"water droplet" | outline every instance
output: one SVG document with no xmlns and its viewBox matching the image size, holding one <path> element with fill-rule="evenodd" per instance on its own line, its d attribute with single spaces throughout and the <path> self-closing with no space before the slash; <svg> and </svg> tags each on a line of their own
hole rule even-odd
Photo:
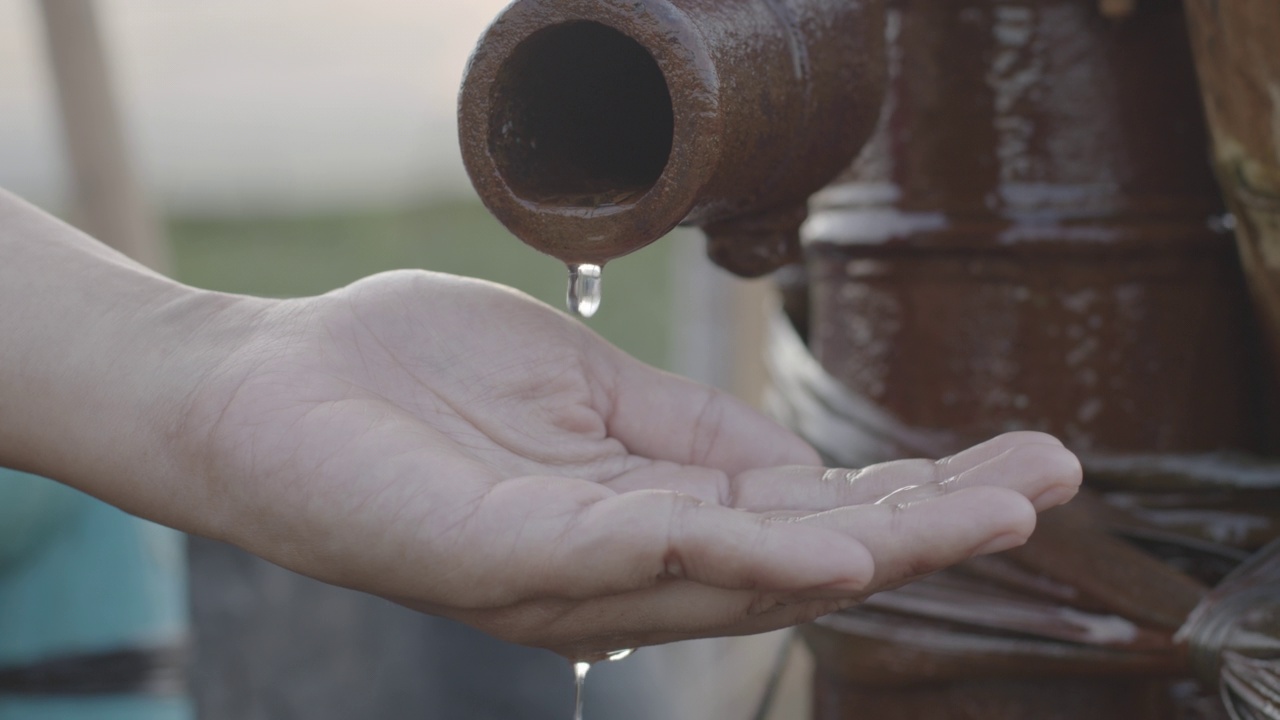
<svg viewBox="0 0 1280 720">
<path fill-rule="evenodd" d="M 584 685 L 586 676 L 591 667 L 591 663 L 583 661 L 573 662 L 573 666 L 575 677 L 575 701 L 574 720 L 583 720 L 583 713 Z"/>
<path fill-rule="evenodd" d="M 585 661 L 574 661 L 572 665 L 575 678 L 575 703 L 574 720 L 583 720 L 583 706 L 585 679 L 593 663 Z M 634 653 L 635 649 L 623 649 L 605 653 L 605 660 L 611 662 L 625 659 Z"/>
<path fill-rule="evenodd" d="M 594 264 L 576 264 L 569 266 L 569 278 L 567 296 L 567 306 L 570 311 L 581 317 L 588 318 L 592 317 L 598 309 L 601 303 L 601 283 L 602 267 Z"/>
</svg>

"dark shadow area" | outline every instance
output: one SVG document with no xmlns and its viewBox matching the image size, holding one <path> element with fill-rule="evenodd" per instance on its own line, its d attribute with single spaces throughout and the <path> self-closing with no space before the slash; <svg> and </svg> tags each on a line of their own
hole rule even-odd
<svg viewBox="0 0 1280 720">
<path fill-rule="evenodd" d="M 664 169 L 671 151 L 674 126 L 672 103 L 663 73 L 646 48 L 618 31 L 595 22 L 572 22 L 542 30 L 521 43 L 503 66 L 491 95 L 495 104 L 488 144 L 498 169 L 514 193 L 528 201 L 565 206 L 591 206 L 632 202 L 654 185 Z"/>
</svg>

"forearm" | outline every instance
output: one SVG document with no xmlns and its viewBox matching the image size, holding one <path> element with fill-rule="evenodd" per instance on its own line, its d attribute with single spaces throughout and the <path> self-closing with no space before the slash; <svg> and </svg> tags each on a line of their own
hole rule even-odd
<svg viewBox="0 0 1280 720">
<path fill-rule="evenodd" d="M 152 272 L 11 195 L 0 191 L 0 366 L 0 464 L 52 477 L 141 515 L 177 525 L 172 509 L 189 503 L 202 493 L 170 442 L 183 421 L 183 401 L 218 361 L 205 336 L 235 332 L 222 316 L 243 300 L 188 288 Z"/>
</svg>

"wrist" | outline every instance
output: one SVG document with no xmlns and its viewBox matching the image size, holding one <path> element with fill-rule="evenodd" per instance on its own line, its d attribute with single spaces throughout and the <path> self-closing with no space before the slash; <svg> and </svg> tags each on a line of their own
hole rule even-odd
<svg viewBox="0 0 1280 720">
<path fill-rule="evenodd" d="M 235 392 L 236 376 L 268 309 L 279 301 L 213 292 L 175 284 L 159 295 L 145 311 L 130 319 L 117 352 L 139 360 L 120 381 L 126 390 L 119 403 L 136 419 L 131 441 L 122 440 L 123 485 L 117 499 L 108 499 L 131 512 L 189 532 L 217 537 L 226 517 L 227 489 L 219 487 L 211 470 L 214 464 L 207 441 L 217 414 L 208 412 L 220 398 Z M 146 495 L 133 492 L 132 488 L 151 488 Z"/>
<path fill-rule="evenodd" d="M 204 291 L 182 285 L 146 269 L 18 199 L 0 192 L 0 341 L 0 465 L 54 478 L 141 516 L 188 530 L 201 497 L 207 491 L 192 473 L 181 438 L 186 401 L 235 348 L 264 301 Z"/>
</svg>

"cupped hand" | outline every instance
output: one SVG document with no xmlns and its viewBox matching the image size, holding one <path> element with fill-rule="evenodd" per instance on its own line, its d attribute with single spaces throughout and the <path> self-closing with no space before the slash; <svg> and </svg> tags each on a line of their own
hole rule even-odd
<svg viewBox="0 0 1280 720">
<path fill-rule="evenodd" d="M 204 376 L 185 405 L 176 441 L 185 452 L 187 470 L 204 483 L 207 501 L 192 529 L 233 542 L 284 567 L 465 622 L 501 638 L 586 658 L 615 649 L 702 636 L 753 633 L 803 622 L 973 555 L 1006 549 L 1026 541 L 1038 511 L 1070 499 L 1081 480 L 1078 461 L 1053 438 L 1039 433 L 1010 433 L 943 460 L 902 460 L 853 471 L 824 469 L 807 444 L 727 395 L 645 366 L 611 346 L 573 319 L 506 287 L 447 275 L 401 271 L 377 276 L 315 299 L 253 302 L 244 316 L 248 338 Z"/>
</svg>

